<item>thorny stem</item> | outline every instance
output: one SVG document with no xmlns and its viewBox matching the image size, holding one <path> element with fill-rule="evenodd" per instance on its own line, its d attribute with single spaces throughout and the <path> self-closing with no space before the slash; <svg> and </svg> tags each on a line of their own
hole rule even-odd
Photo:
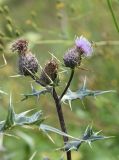
<svg viewBox="0 0 119 160">
<path fill-rule="evenodd" d="M 61 128 L 64 133 L 68 133 L 67 132 L 64 119 L 63 113 L 60 101 L 60 99 L 59 99 L 54 87 L 53 88 L 53 96 L 56 106 L 57 111 L 60 124 Z M 65 154 L 67 154 L 67 160 L 71 160 L 71 151 L 69 151 Z M 67 141 L 68 143 L 68 137 L 64 136 L 63 137 L 64 143 L 65 145 Z"/>
<path fill-rule="evenodd" d="M 63 96 L 64 96 L 68 89 L 73 78 L 74 74 L 74 69 L 72 69 L 71 72 L 71 74 L 68 82 L 64 90 L 59 99 L 60 100 L 61 100 Z"/>
</svg>

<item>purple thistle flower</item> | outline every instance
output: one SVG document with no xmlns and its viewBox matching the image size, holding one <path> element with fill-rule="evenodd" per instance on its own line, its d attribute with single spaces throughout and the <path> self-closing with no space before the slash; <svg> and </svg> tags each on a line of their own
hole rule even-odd
<svg viewBox="0 0 119 160">
<path fill-rule="evenodd" d="M 81 36 L 79 37 L 77 37 L 75 41 L 76 46 L 81 52 L 83 54 L 87 57 L 91 56 L 93 52 L 93 48 L 92 45 L 85 37 Z"/>
</svg>

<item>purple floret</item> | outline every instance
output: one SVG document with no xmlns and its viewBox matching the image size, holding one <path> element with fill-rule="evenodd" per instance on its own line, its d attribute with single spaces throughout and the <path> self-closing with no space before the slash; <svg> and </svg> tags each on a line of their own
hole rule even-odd
<svg viewBox="0 0 119 160">
<path fill-rule="evenodd" d="M 92 45 L 85 37 L 81 36 L 79 37 L 77 37 L 75 41 L 76 47 L 80 49 L 82 53 L 83 54 L 87 57 L 92 55 L 93 51 L 93 49 Z"/>
</svg>

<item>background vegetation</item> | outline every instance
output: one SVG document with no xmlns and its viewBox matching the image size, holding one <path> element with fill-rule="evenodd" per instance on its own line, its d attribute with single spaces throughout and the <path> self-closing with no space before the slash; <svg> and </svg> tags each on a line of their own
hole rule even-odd
<svg viewBox="0 0 119 160">
<path fill-rule="evenodd" d="M 119 157 L 119 104 L 118 100 L 119 88 L 119 73 L 118 69 L 119 49 L 119 34 L 115 27 L 108 5 L 107 1 L 103 0 L 65 0 L 61 2 L 54 0 L 0 0 L 0 58 L 0 64 L 3 64 L 2 54 L 4 54 L 7 61 L 7 65 L 4 68 L 0 69 L 0 89 L 8 93 L 12 92 L 13 102 L 15 110 L 18 113 L 29 109 L 36 108 L 36 110 L 43 110 L 45 116 L 47 117 L 46 122 L 52 126 L 57 127 L 59 126 L 57 115 L 52 97 L 46 95 L 42 95 L 39 100 L 34 97 L 25 101 L 21 102 L 22 97 L 21 93 L 30 93 L 31 91 L 30 85 L 33 79 L 20 77 L 17 78 L 9 77 L 18 74 L 17 65 L 17 55 L 10 52 L 9 47 L 10 43 L 17 38 L 19 35 L 24 37 L 29 40 L 31 49 L 36 55 L 42 67 L 50 56 L 49 52 L 53 53 L 61 62 L 63 56 L 67 49 L 71 47 L 76 36 L 83 35 L 94 42 L 95 46 L 95 51 L 92 58 L 84 60 L 82 66 L 83 67 L 88 69 L 88 71 L 77 69 L 74 78 L 74 80 L 71 85 L 71 89 L 75 90 L 83 85 L 84 77 L 87 76 L 87 84 L 88 88 L 96 90 L 108 90 L 113 89 L 117 91 L 117 93 L 104 95 L 100 96 L 95 99 L 92 97 L 87 98 L 83 101 L 84 105 L 78 100 L 72 103 L 73 111 L 71 111 L 67 104 L 63 106 L 68 131 L 70 135 L 77 136 L 83 133 L 88 124 L 92 124 L 96 131 L 103 130 L 104 135 L 111 136 L 115 136 L 115 138 L 97 142 L 92 144 L 92 149 L 87 145 L 83 145 L 78 152 L 73 151 L 73 160 L 82 160 L 86 159 L 90 160 L 117 160 Z M 34 160 L 43 159 L 44 157 L 48 157 L 52 160 L 59 160 L 63 153 L 54 150 L 64 144 L 63 143 L 61 137 L 53 134 L 52 136 L 56 143 L 55 145 L 51 143 L 47 137 L 37 130 L 16 127 L 11 132 L 22 137 L 19 139 L 6 136 L 4 138 L 4 146 L 6 150 L 0 152 L 0 159 L 17 160 L 28 160 L 32 154 L 37 151 Z M 9 100 L 9 96 L 5 95 L 0 95 L 0 120 L 3 120 L 7 114 Z M 118 22 L 119 18 L 119 0 L 112 0 L 112 6 Z M 59 92 L 64 88 L 65 82 L 68 76 L 62 75 L 62 80 Z M 33 83 L 36 89 L 40 89 L 40 87 Z M 105 42 L 110 41 L 109 44 Z"/>
</svg>

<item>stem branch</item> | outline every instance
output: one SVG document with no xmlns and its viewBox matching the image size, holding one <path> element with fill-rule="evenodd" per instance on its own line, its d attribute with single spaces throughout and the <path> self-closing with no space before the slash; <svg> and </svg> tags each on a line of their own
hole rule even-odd
<svg viewBox="0 0 119 160">
<path fill-rule="evenodd" d="M 74 69 L 72 69 L 71 72 L 71 74 L 68 82 L 64 90 L 59 99 L 60 100 L 61 100 L 63 96 L 64 96 L 68 89 L 73 78 L 74 74 Z"/>
</svg>

